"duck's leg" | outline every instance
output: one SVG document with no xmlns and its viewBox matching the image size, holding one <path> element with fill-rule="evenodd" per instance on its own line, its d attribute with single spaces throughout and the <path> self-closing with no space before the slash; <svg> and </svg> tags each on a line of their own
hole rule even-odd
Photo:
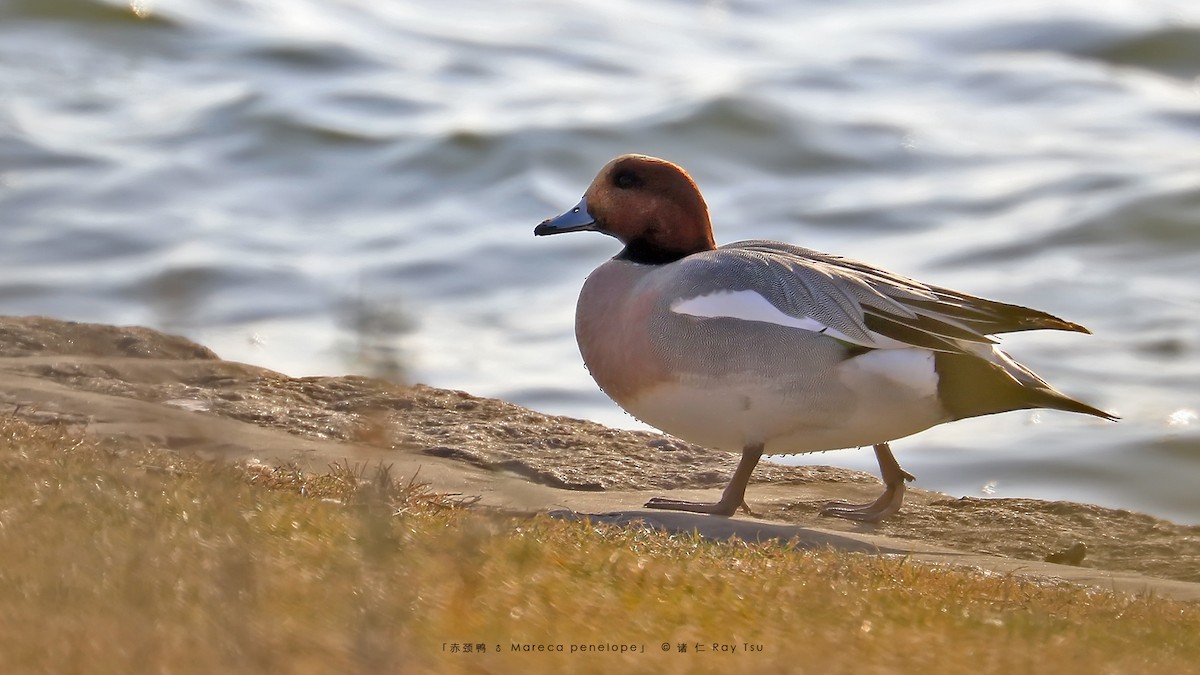
<svg viewBox="0 0 1200 675">
<path fill-rule="evenodd" d="M 856 504 L 839 501 L 827 503 L 820 511 L 821 515 L 837 517 L 866 522 L 877 522 L 899 511 L 906 491 L 906 481 L 914 481 L 915 477 L 902 469 L 894 457 L 888 443 L 881 443 L 874 447 L 885 489 L 882 495 L 872 503 Z"/>
<path fill-rule="evenodd" d="M 684 511 L 724 516 L 732 516 L 740 506 L 750 512 L 744 501 L 745 492 L 751 473 L 761 458 L 763 451 L 763 444 L 757 444 L 743 449 L 741 460 L 724 492 L 720 501 L 715 503 L 686 501 L 657 497 L 652 499 L 644 505 L 646 508 Z"/>
</svg>

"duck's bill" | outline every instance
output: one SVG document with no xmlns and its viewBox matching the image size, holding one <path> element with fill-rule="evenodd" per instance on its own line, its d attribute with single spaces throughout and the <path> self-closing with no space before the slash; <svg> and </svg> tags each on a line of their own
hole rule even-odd
<svg viewBox="0 0 1200 675">
<path fill-rule="evenodd" d="M 546 235 L 577 231 L 595 230 L 595 220 L 588 211 L 585 197 L 572 209 L 556 217 L 545 220 L 535 228 L 534 235 Z"/>
</svg>

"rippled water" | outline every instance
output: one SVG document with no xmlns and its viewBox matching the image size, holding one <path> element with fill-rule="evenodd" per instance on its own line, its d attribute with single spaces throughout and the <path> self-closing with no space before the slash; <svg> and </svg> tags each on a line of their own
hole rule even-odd
<svg viewBox="0 0 1200 675">
<path fill-rule="evenodd" d="M 601 164 L 618 153 L 636 151 L 670 158 L 691 170 L 713 209 L 718 241 L 773 237 L 870 261 L 925 280 L 1050 311 L 1089 326 L 1096 335 L 1026 334 L 1007 338 L 1007 348 L 1062 389 L 1125 417 L 1116 425 L 1053 412 L 1016 413 L 947 425 L 896 444 L 897 455 L 923 486 L 959 494 L 1081 499 L 1200 523 L 1200 16 L 1191 0 L 988 2 L 695 2 L 648 0 L 405 3 L 358 0 L 0 0 L 0 313 L 151 325 L 192 336 L 226 356 L 298 375 L 377 371 L 512 400 L 541 410 L 637 426 L 598 392 L 581 365 L 571 334 L 574 298 L 585 275 L 618 247 L 597 234 L 533 240 L 532 225 L 572 205 Z M 874 469 L 869 449 L 801 457 L 796 460 Z"/>
</svg>

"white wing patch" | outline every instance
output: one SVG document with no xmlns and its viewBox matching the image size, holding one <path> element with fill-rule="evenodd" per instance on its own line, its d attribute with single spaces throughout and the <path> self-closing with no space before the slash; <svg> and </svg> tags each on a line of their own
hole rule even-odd
<svg viewBox="0 0 1200 675">
<path fill-rule="evenodd" d="M 826 326 L 809 317 L 798 318 L 788 315 L 781 311 L 760 294 L 754 291 L 743 290 L 741 291 L 721 291 L 706 295 L 677 300 L 670 305 L 670 310 L 676 313 L 705 318 L 730 318 L 763 322 L 817 332 L 828 330 Z"/>
<path fill-rule="evenodd" d="M 798 318 L 784 313 L 758 292 L 750 290 L 735 291 L 720 291 L 710 294 L 676 300 L 670 306 L 670 310 L 675 313 L 705 318 L 728 318 L 769 323 L 823 334 L 844 342 L 874 348 L 908 348 L 912 346 L 870 331 L 873 340 L 868 343 L 850 338 L 837 329 L 829 327 L 808 316 Z"/>
</svg>

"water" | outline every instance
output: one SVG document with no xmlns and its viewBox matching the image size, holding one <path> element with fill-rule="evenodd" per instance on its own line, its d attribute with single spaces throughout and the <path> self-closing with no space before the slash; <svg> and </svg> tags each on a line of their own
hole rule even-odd
<svg viewBox="0 0 1200 675">
<path fill-rule="evenodd" d="M 632 150 L 673 159 L 693 172 L 713 210 L 718 242 L 773 237 L 867 260 L 927 281 L 1051 311 L 1091 327 L 1095 336 L 1044 333 L 1010 336 L 1005 347 L 1060 388 L 1125 418 L 1117 425 L 1054 412 L 1014 413 L 948 425 L 894 444 L 900 460 L 925 486 L 957 494 L 1073 499 L 1144 510 L 1183 522 L 1200 523 L 1200 5 L 1188 0 L 988 2 L 696 2 L 649 0 L 403 3 L 360 0 L 0 0 L 0 313 L 148 325 L 189 335 L 225 356 L 297 375 L 380 372 L 510 400 L 541 410 L 637 427 L 598 392 L 581 365 L 571 334 L 574 299 L 587 272 L 616 251 L 615 241 L 594 234 L 533 240 L 532 225 L 573 205 L 596 170 L 612 156 Z M 875 469 L 869 449 L 797 457 L 796 461 Z"/>
</svg>

